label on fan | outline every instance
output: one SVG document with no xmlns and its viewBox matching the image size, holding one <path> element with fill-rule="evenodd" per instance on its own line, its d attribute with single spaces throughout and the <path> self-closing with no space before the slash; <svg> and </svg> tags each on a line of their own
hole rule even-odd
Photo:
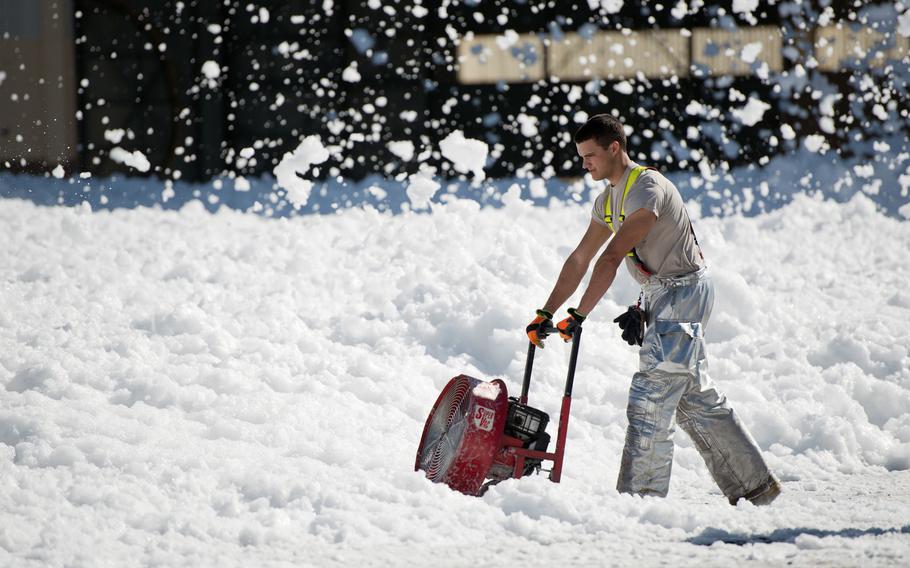
<svg viewBox="0 0 910 568">
<path fill-rule="evenodd" d="M 495 411 L 478 405 L 473 415 L 473 422 L 477 427 L 486 431 L 490 431 L 492 430 L 495 417 Z"/>
</svg>

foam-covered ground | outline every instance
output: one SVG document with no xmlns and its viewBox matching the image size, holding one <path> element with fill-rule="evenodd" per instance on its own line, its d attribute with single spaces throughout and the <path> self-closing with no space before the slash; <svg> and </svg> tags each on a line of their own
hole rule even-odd
<svg viewBox="0 0 910 568">
<path fill-rule="evenodd" d="M 778 210 L 753 217 L 702 218 L 695 222 L 719 293 L 708 337 L 713 376 L 724 389 L 784 483 L 784 493 L 771 507 L 729 506 L 714 486 L 692 444 L 680 432 L 669 499 L 618 496 L 614 486 L 624 434 L 626 392 L 638 359 L 609 320 L 638 294 L 630 278 L 623 275 L 589 320 L 578 368 L 563 482 L 556 486 L 541 476 L 502 483 L 480 498 L 464 497 L 413 472 L 414 455 L 427 413 L 443 385 L 456 373 L 503 378 L 517 391 L 525 355 L 524 326 L 547 295 L 562 263 L 587 222 L 588 206 L 554 201 L 548 208 L 531 206 L 512 195 L 502 209 L 482 208 L 469 200 L 434 206 L 430 214 L 385 214 L 369 209 L 347 209 L 337 215 L 266 219 L 225 209 L 210 215 L 197 201 L 176 212 L 144 209 L 93 212 L 82 208 L 44 208 L 19 200 L 0 200 L 0 512 L 0 564 L 13 566 L 182 565 L 504 565 L 508 563 L 590 565 L 718 564 L 901 565 L 910 551 L 910 223 L 882 215 L 863 194 L 841 204 L 802 197 Z M 568 351 L 554 340 L 538 357 L 530 401 L 556 418 Z"/>
</svg>

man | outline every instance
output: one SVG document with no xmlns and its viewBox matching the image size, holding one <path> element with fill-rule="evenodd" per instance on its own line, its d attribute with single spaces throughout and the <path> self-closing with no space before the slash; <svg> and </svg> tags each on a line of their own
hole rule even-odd
<svg viewBox="0 0 910 568">
<path fill-rule="evenodd" d="M 550 296 L 526 330 L 531 341 L 543 347 L 539 329 L 576 290 L 594 257 L 605 243 L 610 242 L 595 263 L 592 276 L 577 308 L 568 308 L 569 316 L 555 326 L 567 342 L 612 284 L 622 260 L 642 287 L 639 304 L 615 320 L 623 329 L 623 340 L 640 345 L 640 369 L 632 378 L 627 410 L 628 425 L 617 487 L 620 492 L 665 497 L 668 491 L 672 463 L 674 422 L 689 434 L 718 486 L 733 505 L 744 498 L 759 506 L 772 502 L 780 492 L 780 484 L 768 468 L 754 440 L 708 377 L 703 331 L 713 307 L 714 289 L 706 273 L 705 263 L 678 188 L 657 171 L 639 166 L 628 157 L 623 125 L 613 117 L 603 114 L 591 117 L 576 133 L 574 139 L 585 170 L 596 180 L 609 180 L 609 187 L 596 199 L 588 228 L 575 250 L 568 257 Z"/>
</svg>

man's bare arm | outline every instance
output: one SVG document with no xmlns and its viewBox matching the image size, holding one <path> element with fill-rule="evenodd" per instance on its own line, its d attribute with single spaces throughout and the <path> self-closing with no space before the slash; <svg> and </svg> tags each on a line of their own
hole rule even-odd
<svg viewBox="0 0 910 568">
<path fill-rule="evenodd" d="M 657 219 L 656 215 L 651 210 L 639 209 L 626 218 L 619 230 L 604 252 L 598 259 L 595 265 L 592 277 L 577 309 L 580 313 L 588 315 L 593 309 L 612 284 L 615 278 L 617 269 L 626 255 L 644 238 L 653 226 Z"/>
<path fill-rule="evenodd" d="M 581 240 L 575 249 L 569 256 L 565 262 L 558 279 L 543 309 L 553 314 L 575 291 L 586 273 L 591 261 L 613 232 L 609 228 L 591 220 L 587 229 Z"/>
</svg>

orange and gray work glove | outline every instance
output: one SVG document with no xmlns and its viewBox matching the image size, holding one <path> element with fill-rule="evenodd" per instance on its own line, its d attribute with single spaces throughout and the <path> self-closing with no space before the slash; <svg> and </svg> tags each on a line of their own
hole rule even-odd
<svg viewBox="0 0 910 568">
<path fill-rule="evenodd" d="M 575 332 L 581 325 L 587 316 L 579 312 L 574 308 L 570 308 L 567 310 L 570 315 L 569 317 L 559 322 L 556 327 L 561 337 L 567 342 L 571 341 Z"/>
<path fill-rule="evenodd" d="M 539 309 L 535 311 L 537 317 L 527 326 L 526 330 L 529 340 L 536 346 L 540 348 L 544 348 L 543 340 L 546 336 L 546 333 L 541 333 L 541 326 L 552 326 L 552 320 L 553 314 L 543 309 Z"/>
</svg>

